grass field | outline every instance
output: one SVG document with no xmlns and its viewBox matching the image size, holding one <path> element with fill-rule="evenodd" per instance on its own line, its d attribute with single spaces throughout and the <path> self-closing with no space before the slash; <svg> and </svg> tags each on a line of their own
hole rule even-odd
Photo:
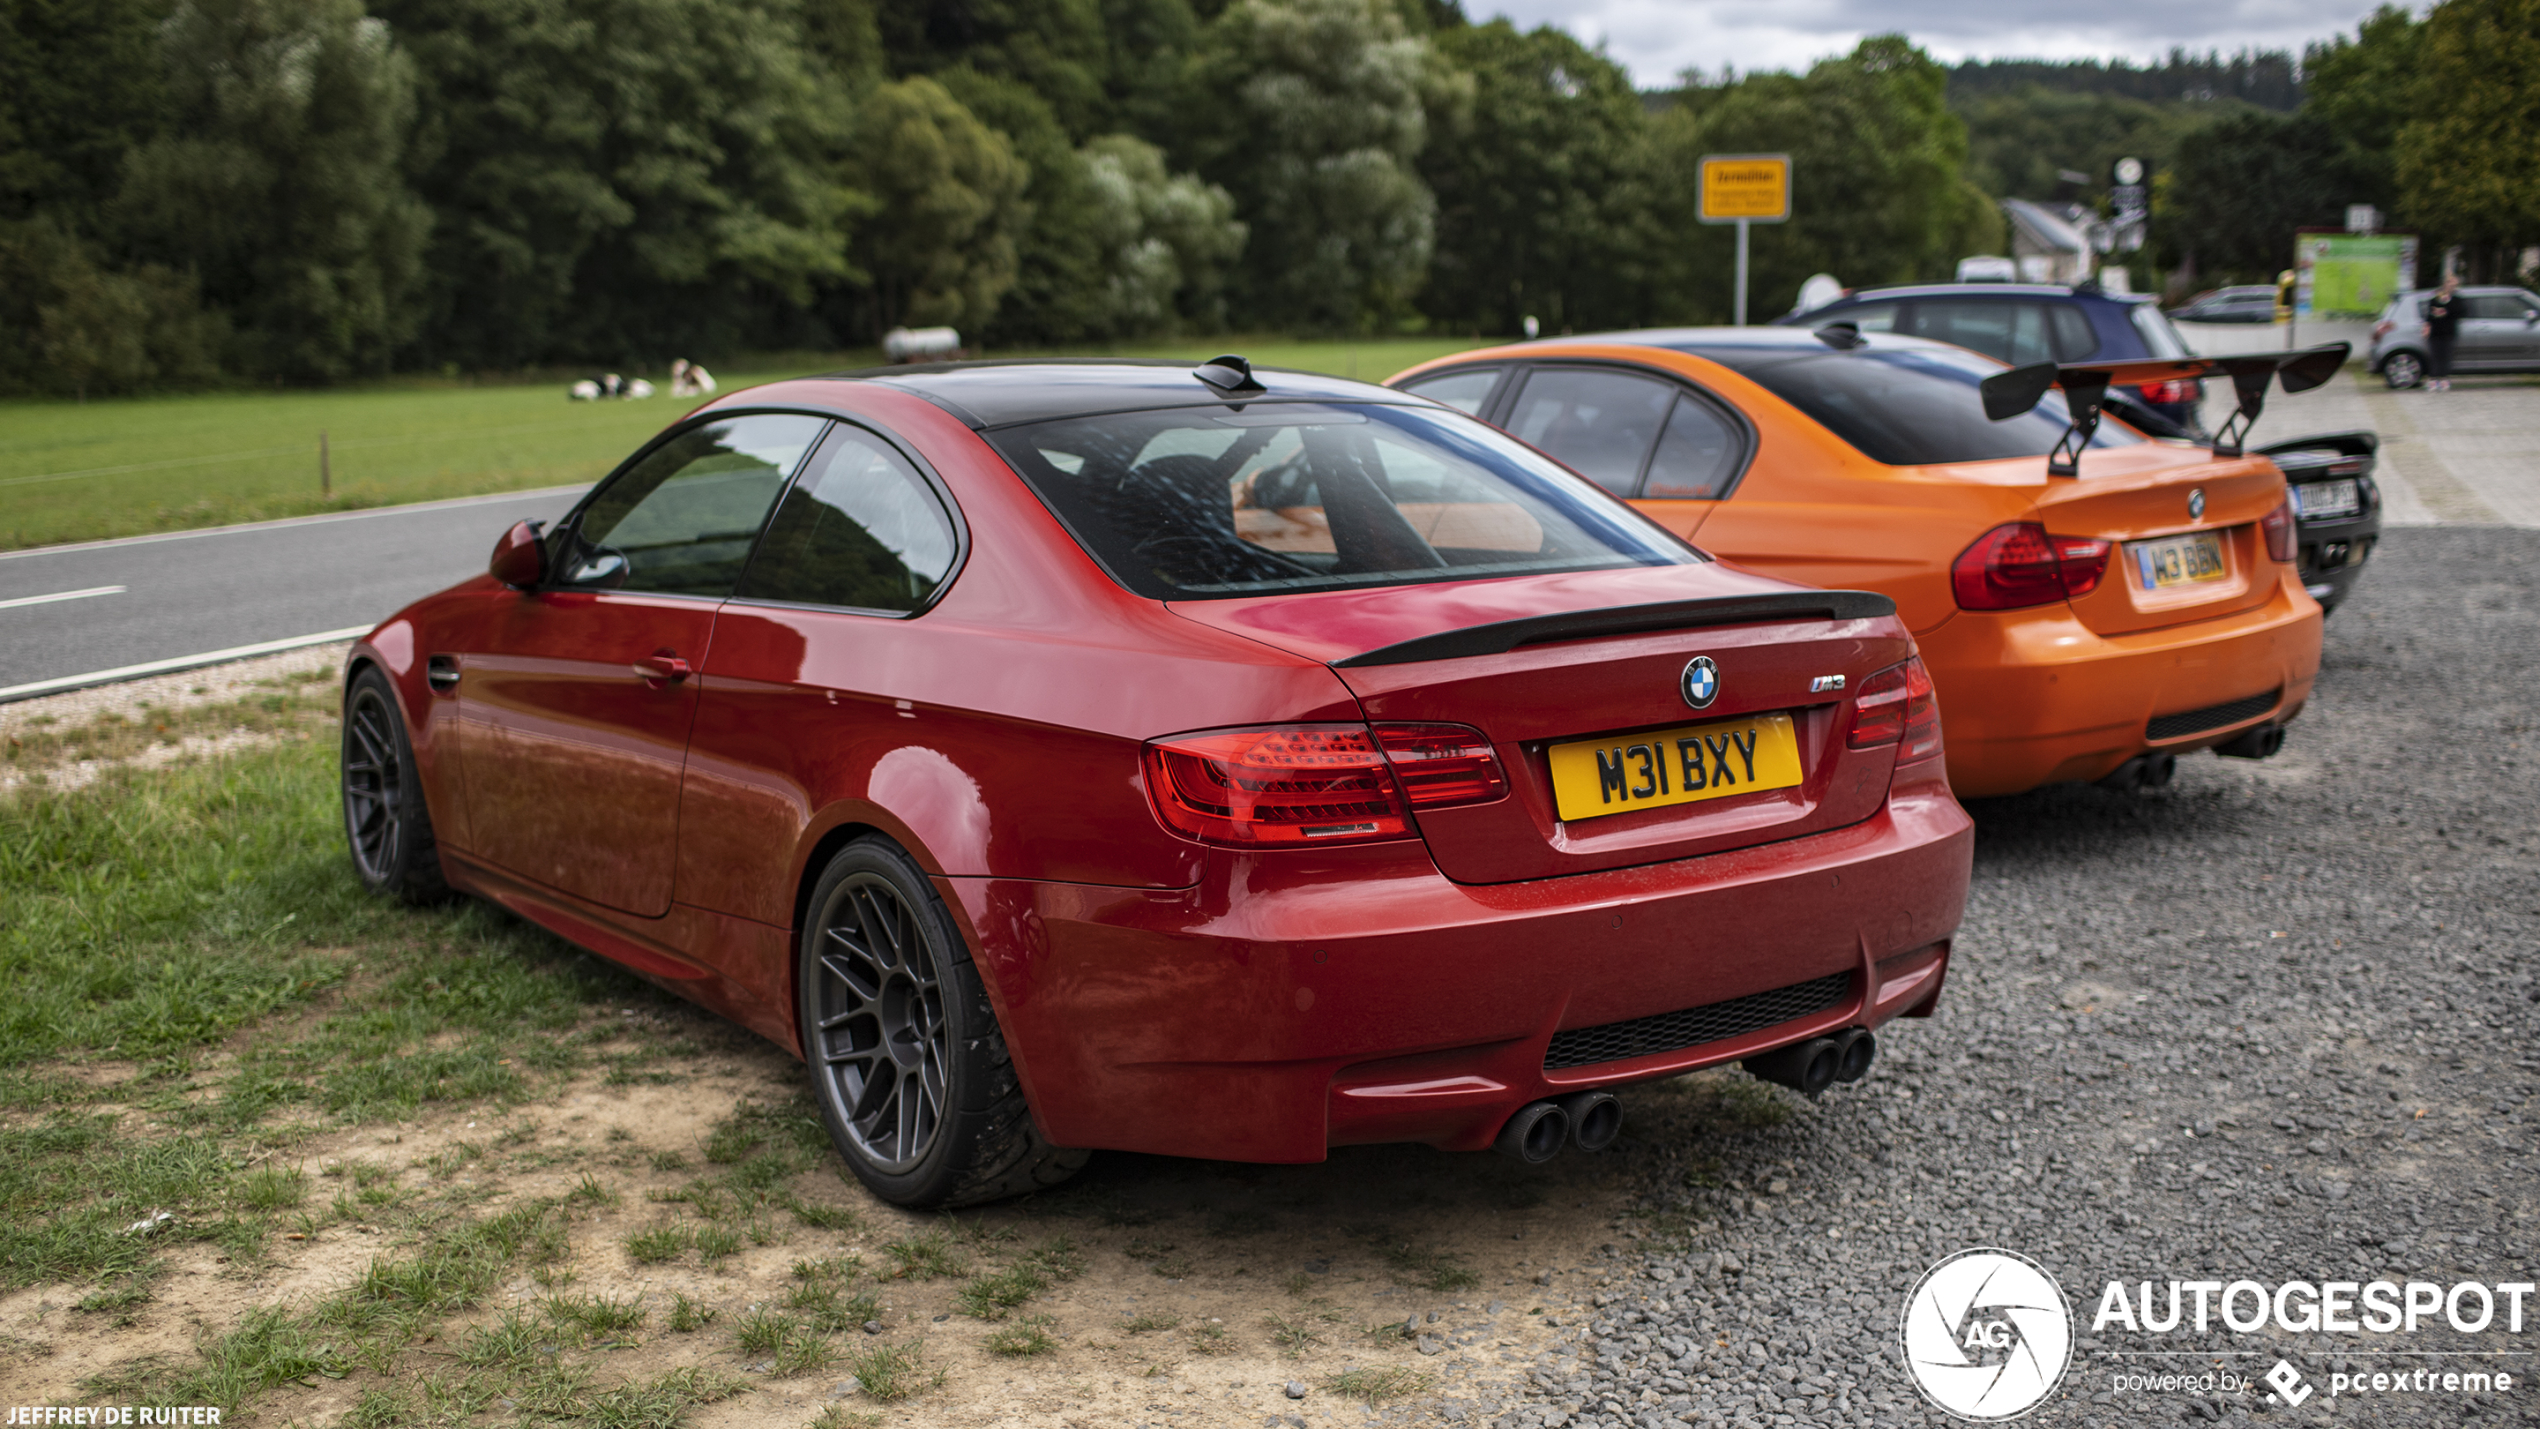
<svg viewBox="0 0 2540 1429">
<path fill-rule="evenodd" d="M 648 435 L 696 404 L 662 397 L 636 402 L 569 404 L 560 381 L 505 385 L 408 379 L 327 391 L 238 391 L 92 402 L 22 401 L 0 403 L 0 550 L 575 483 L 595 479 Z M 1258 365 L 1293 367 L 1376 381 L 1416 362 L 1474 344 L 1462 339 L 1410 339 L 1363 342 L 1218 338 L 1118 349 L 1113 355 L 1202 359 L 1219 351 L 1241 351 Z M 725 391 L 773 379 L 871 363 L 875 353 L 789 355 L 718 373 Z M 321 491 L 320 436 L 326 441 L 332 491 Z"/>
</svg>

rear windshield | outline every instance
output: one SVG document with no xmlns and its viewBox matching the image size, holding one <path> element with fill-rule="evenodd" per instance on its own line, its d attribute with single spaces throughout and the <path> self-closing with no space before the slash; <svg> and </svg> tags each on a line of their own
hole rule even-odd
<svg viewBox="0 0 2540 1429">
<path fill-rule="evenodd" d="M 1478 421 L 1429 407 L 1257 403 L 1238 408 L 1182 408 L 1035 423 L 984 434 L 1094 557 L 1128 590 L 1156 599 L 1201 599 L 1481 577 L 1691 563 L 1704 557 L 1586 482 Z"/>
<path fill-rule="evenodd" d="M 1873 344 L 1846 352 L 1726 347 L 1693 350 L 1745 375 L 1794 406 L 1871 459 L 1888 465 L 1926 465 L 2049 455 L 2066 429 L 2070 419 L 2060 393 L 2050 392 L 2031 412 L 1999 423 L 1986 419 L 1977 384 L 2005 367 L 1980 355 L 1937 348 L 1883 348 Z M 2112 424 L 2102 422 L 2091 444 L 2094 448 L 2129 445 L 2142 439 Z"/>
</svg>

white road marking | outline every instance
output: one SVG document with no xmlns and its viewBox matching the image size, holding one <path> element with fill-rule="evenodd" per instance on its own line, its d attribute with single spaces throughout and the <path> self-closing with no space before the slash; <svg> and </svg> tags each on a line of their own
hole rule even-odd
<svg viewBox="0 0 2540 1429">
<path fill-rule="evenodd" d="M 366 625 L 183 656 L 0 688 L 0 703 L 153 675 L 164 674 L 315 645 L 353 639 L 367 634 L 376 626 Z"/>
<path fill-rule="evenodd" d="M 590 488 L 588 483 L 366 508 L 249 523 L 161 532 L 136 536 L 0 551 L 0 562 L 67 553 L 261 532 L 268 530 L 392 517 L 410 513 L 506 502 L 546 496 L 577 496 Z"/>
<path fill-rule="evenodd" d="M 0 599 L 0 609 L 32 606 L 92 597 L 123 593 L 128 589 L 122 585 L 106 586 L 34 596 Z"/>
</svg>

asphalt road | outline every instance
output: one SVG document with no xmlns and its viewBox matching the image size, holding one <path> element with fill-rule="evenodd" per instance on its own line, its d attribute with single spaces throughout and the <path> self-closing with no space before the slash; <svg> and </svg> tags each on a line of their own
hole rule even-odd
<svg viewBox="0 0 2540 1429">
<path fill-rule="evenodd" d="M 519 519 L 554 519 L 570 507 L 578 486 L 0 554 L 0 700 L 28 697 L 136 666 L 185 661 L 315 636 L 365 630 L 407 603 L 481 570 L 500 532 Z"/>
</svg>

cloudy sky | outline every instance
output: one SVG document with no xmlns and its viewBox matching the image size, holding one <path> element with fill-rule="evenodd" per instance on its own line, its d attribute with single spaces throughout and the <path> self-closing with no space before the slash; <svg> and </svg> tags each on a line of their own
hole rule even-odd
<svg viewBox="0 0 2540 1429">
<path fill-rule="evenodd" d="M 2307 42 L 2352 29 L 2374 7 L 2370 0 L 2135 0 L 2087 6 L 2067 0 L 1748 0 L 1465 0 L 1470 15 L 1503 14 L 1524 28 L 1553 23 L 1592 45 L 1601 41 L 1643 88 L 1669 84 L 1680 71 L 1799 69 L 1818 58 L 1848 50 L 1864 35 L 1901 30 L 1945 62 L 1972 57 L 2123 57 L 2152 61 L 2177 45 L 2198 52 L 2248 47 L 2300 49 Z"/>
</svg>

